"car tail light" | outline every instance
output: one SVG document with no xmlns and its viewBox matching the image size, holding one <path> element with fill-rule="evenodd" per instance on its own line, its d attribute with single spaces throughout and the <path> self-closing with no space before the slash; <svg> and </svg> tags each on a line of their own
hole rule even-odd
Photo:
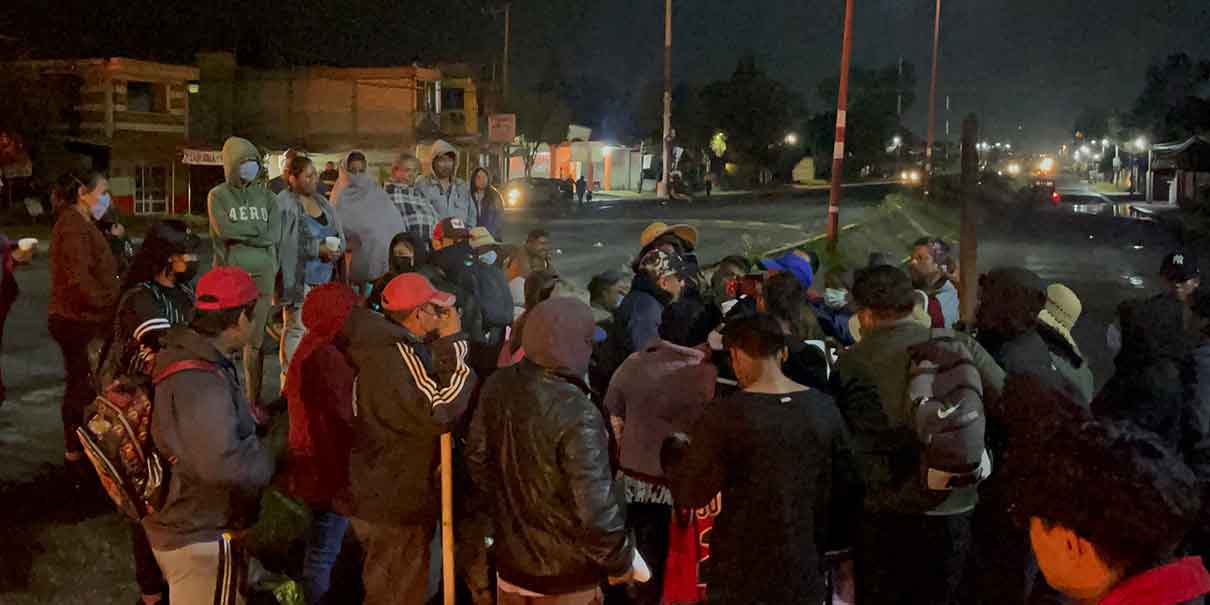
<svg viewBox="0 0 1210 605">
<path fill-rule="evenodd" d="M 1050 198 L 1053 204 L 1058 205 L 1061 200 L 1061 195 L 1056 191 L 1051 194 Z"/>
</svg>

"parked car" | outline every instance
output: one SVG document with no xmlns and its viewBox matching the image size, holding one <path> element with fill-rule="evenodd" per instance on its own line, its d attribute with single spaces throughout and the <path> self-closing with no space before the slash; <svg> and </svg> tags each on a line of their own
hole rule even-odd
<svg viewBox="0 0 1210 605">
<path fill-rule="evenodd" d="M 505 187 L 504 196 L 504 201 L 506 208 L 515 208 L 545 206 L 557 206 L 571 203 L 574 199 L 574 188 L 571 182 L 556 179 L 529 177 L 521 177 L 510 180 Z"/>
</svg>

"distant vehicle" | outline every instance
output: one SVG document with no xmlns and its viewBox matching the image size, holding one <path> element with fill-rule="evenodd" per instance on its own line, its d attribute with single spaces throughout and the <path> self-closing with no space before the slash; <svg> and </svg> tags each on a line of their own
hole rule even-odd
<svg viewBox="0 0 1210 605">
<path fill-rule="evenodd" d="M 515 208 L 545 206 L 557 206 L 571 203 L 574 199 L 574 187 L 567 181 L 547 178 L 521 177 L 509 181 L 505 187 L 504 196 L 504 201 L 506 208 Z"/>
</svg>

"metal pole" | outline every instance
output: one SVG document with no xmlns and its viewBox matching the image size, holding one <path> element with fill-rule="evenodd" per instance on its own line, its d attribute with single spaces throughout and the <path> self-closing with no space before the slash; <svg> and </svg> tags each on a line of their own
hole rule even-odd
<svg viewBox="0 0 1210 605">
<path fill-rule="evenodd" d="M 672 0 L 665 0 L 665 27 L 664 50 L 664 90 L 663 101 L 664 105 L 663 118 L 662 177 L 663 191 L 662 198 L 667 199 L 671 198 L 670 180 L 671 142 L 671 91 L 672 87 L 671 62 L 672 28 Z"/>
<path fill-rule="evenodd" d="M 931 176 L 933 172 L 933 149 L 935 137 L 936 91 L 938 72 L 939 33 L 940 29 L 941 7 L 941 0 L 936 1 L 931 73 L 931 78 L 929 98 L 929 111 L 927 131 L 926 166 L 926 174 Z"/>
<path fill-rule="evenodd" d="M 839 205 L 843 176 L 844 143 L 845 137 L 848 85 L 851 51 L 852 23 L 854 11 L 854 0 L 846 0 L 846 6 L 837 107 L 837 111 L 828 217 L 828 247 L 834 250 L 837 245 L 839 230 Z"/>
<path fill-rule="evenodd" d="M 504 7 L 504 45 L 502 67 L 502 85 L 503 100 L 507 103 L 509 92 L 509 66 L 511 23 L 511 2 L 507 2 Z"/>
<path fill-rule="evenodd" d="M 973 325 L 977 308 L 978 277 L 977 266 L 977 236 L 974 212 L 974 201 L 977 197 L 978 169 L 978 157 L 976 149 L 976 143 L 978 136 L 978 124 L 975 116 L 971 114 L 964 119 L 962 129 L 961 168 L 962 202 L 960 232 L 960 281 L 960 317 L 969 325 Z"/>
</svg>

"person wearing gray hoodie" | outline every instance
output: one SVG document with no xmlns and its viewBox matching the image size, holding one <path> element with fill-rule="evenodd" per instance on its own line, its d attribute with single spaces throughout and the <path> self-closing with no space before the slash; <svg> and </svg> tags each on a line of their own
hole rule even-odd
<svg viewBox="0 0 1210 605">
<path fill-rule="evenodd" d="M 197 313 L 190 326 L 172 327 L 162 338 L 155 368 L 155 404 L 151 424 L 151 436 L 161 457 L 171 465 L 164 502 L 141 521 L 156 559 L 168 583 L 172 601 L 178 605 L 208 605 L 214 603 L 244 603 L 239 591 L 240 580 L 245 574 L 245 560 L 234 536 L 248 527 L 257 511 L 260 490 L 267 486 L 275 470 L 274 454 L 257 437 L 255 424 L 230 357 L 247 343 L 259 292 L 251 277 L 242 269 L 221 266 L 202 276 L 197 287 Z"/>
<path fill-rule="evenodd" d="M 230 137 L 225 142 L 222 151 L 226 180 L 209 191 L 208 209 L 214 253 L 214 267 L 230 266 L 242 268 L 252 277 L 260 294 L 253 317 L 252 335 L 243 352 L 245 375 L 245 394 L 260 420 L 264 419 L 259 405 L 263 374 L 263 344 L 278 268 L 278 250 L 281 228 L 276 202 L 262 177 L 263 169 L 259 152 L 254 144 L 242 138 Z"/>
<path fill-rule="evenodd" d="M 367 170 L 368 166 L 366 156 L 361 151 L 352 151 L 340 165 L 340 177 L 332 193 L 332 203 L 343 226 L 351 259 L 348 271 L 349 284 L 363 294 L 367 294 L 370 286 L 389 271 L 390 243 L 395 235 L 405 230 L 403 220 L 385 190 Z"/>
<path fill-rule="evenodd" d="M 463 220 L 468 229 L 479 225 L 477 208 L 470 195 L 470 188 L 466 182 L 456 177 L 459 155 L 457 149 L 443 140 L 437 140 L 433 146 L 432 174 L 418 181 L 417 188 L 424 197 L 430 201 L 440 220 L 446 218 L 458 218 Z"/>
</svg>

